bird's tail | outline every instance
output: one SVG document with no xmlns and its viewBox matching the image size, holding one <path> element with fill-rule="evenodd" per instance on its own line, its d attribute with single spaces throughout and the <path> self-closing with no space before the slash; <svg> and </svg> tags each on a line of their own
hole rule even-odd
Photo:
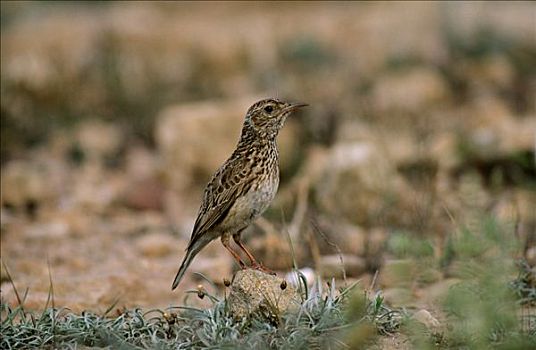
<svg viewBox="0 0 536 350">
<path fill-rule="evenodd" d="M 184 275 L 184 274 L 191 263 L 193 259 L 199 250 L 200 249 L 188 249 L 184 258 L 176 275 L 172 285 L 172 290 L 174 290 L 178 285 L 182 279 Z"/>
</svg>

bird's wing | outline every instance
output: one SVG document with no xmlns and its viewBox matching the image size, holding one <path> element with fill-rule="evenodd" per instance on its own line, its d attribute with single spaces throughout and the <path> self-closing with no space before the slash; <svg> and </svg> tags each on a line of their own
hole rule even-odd
<svg viewBox="0 0 536 350">
<path fill-rule="evenodd" d="M 229 211 L 235 202 L 242 194 L 247 192 L 251 186 L 251 167 L 247 166 L 236 156 L 232 156 L 215 174 L 205 189 L 203 200 L 198 216 L 196 220 L 188 248 L 189 248 L 206 232 L 225 219 Z"/>
</svg>

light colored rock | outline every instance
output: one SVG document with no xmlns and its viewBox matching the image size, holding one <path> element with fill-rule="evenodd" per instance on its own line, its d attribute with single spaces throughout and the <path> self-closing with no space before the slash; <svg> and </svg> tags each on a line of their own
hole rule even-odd
<svg viewBox="0 0 536 350">
<path fill-rule="evenodd" d="M 430 312 L 424 309 L 421 309 L 413 315 L 413 318 L 424 325 L 430 330 L 435 330 L 440 327 L 440 324 L 438 320 L 430 314 Z"/>
<path fill-rule="evenodd" d="M 343 255 L 333 254 L 335 255 L 322 256 L 320 261 L 321 269 L 321 275 L 326 278 L 339 278 L 343 277 L 343 271 L 345 271 L 347 277 L 357 277 L 362 274 L 366 271 L 366 263 L 365 259 L 357 256 L 351 255 Z"/>
<path fill-rule="evenodd" d="M 416 263 L 409 259 L 390 259 L 385 261 L 379 276 L 379 280 L 380 284 L 386 288 L 397 287 L 408 287 L 414 282 Z"/>
<path fill-rule="evenodd" d="M 315 183 L 315 198 L 322 211 L 333 217 L 341 217 L 350 223 L 365 227 L 377 224 L 379 212 L 383 215 L 382 220 L 387 222 L 405 220 L 400 214 L 400 207 L 395 210 L 397 206 L 407 206 L 412 203 L 406 203 L 414 197 L 408 194 L 408 186 L 403 179 L 397 172 L 394 164 L 390 162 L 380 148 L 370 142 L 365 143 L 359 142 L 349 142 L 333 147 L 323 173 Z M 386 201 L 387 197 L 391 201 Z"/>
<path fill-rule="evenodd" d="M 401 287 L 396 287 L 394 288 L 388 288 L 383 291 L 384 298 L 388 303 L 394 307 L 406 307 L 411 306 L 415 299 L 410 289 Z"/>
<path fill-rule="evenodd" d="M 51 222 L 41 222 L 31 225 L 26 229 L 25 234 L 27 237 L 37 239 L 43 238 L 52 239 L 56 238 L 57 239 L 66 237 L 69 233 L 69 227 L 67 223 L 61 220 L 55 220 Z"/>
<path fill-rule="evenodd" d="M 536 246 L 528 249 L 525 254 L 526 258 L 527 261 L 530 266 L 536 266 Z"/>
<path fill-rule="evenodd" d="M 123 136 L 121 130 L 117 125 L 95 120 L 82 122 L 78 127 L 76 139 L 85 154 L 89 156 L 90 160 L 93 157 L 102 157 L 116 153 L 123 141 Z"/>
<path fill-rule="evenodd" d="M 485 159 L 490 159 L 503 156 L 517 151 L 530 150 L 534 148 L 534 143 L 536 123 L 532 115 L 522 116 L 516 116 L 507 101 L 490 93 L 483 93 L 476 96 L 466 108 L 460 110 L 460 114 L 466 116 L 465 126 L 466 130 L 464 139 L 473 155 Z"/>
<path fill-rule="evenodd" d="M 247 269 L 237 272 L 230 288 L 230 292 L 227 300 L 230 312 L 234 317 L 238 319 L 246 317 L 260 317 L 272 323 L 278 324 L 280 318 L 285 312 L 298 308 L 301 302 L 301 297 L 296 289 L 283 279 L 257 270 Z"/>
<path fill-rule="evenodd" d="M 285 237 L 285 233 L 281 232 L 270 232 L 262 236 L 253 237 L 248 245 L 251 249 L 253 255 L 263 264 L 274 270 L 286 270 L 292 267 L 292 252 L 288 241 Z M 294 244 L 294 254 L 298 259 L 302 254 L 302 247 L 298 244 Z"/>
<path fill-rule="evenodd" d="M 176 252 L 178 244 L 176 240 L 172 238 L 169 234 L 156 232 L 145 235 L 137 239 L 135 243 L 136 246 L 144 256 L 154 258 L 163 257 L 168 255 L 168 254 Z"/>
<path fill-rule="evenodd" d="M 438 71 L 431 68 L 415 68 L 410 70 L 404 71 L 397 73 L 389 72 L 378 79 L 373 91 L 373 98 L 378 109 L 382 111 L 416 112 L 439 102 L 446 100 L 448 93 L 448 88 L 444 80 Z"/>
<path fill-rule="evenodd" d="M 143 210 L 151 210 L 158 211 L 163 209 L 165 189 L 161 182 L 154 177 L 142 178 L 144 179 L 133 180 L 126 186 L 123 200 L 126 206 L 134 209 Z"/>
<path fill-rule="evenodd" d="M 448 278 L 437 282 L 431 285 L 420 291 L 422 301 L 431 304 L 442 303 L 448 294 L 450 287 L 460 282 L 459 279 L 452 278 Z"/>
<path fill-rule="evenodd" d="M 1 186 L 1 196 L 3 205 L 10 205 L 19 208 L 24 207 L 28 202 L 40 203 L 51 199 L 54 195 L 53 187 L 49 179 L 50 173 L 47 168 L 34 162 L 26 161 L 13 161 L 2 167 Z"/>
</svg>

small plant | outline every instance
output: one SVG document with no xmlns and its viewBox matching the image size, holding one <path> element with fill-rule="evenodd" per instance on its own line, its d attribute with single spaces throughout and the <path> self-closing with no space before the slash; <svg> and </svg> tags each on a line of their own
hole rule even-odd
<svg viewBox="0 0 536 350">
<path fill-rule="evenodd" d="M 362 324 L 372 325 L 374 334 L 389 334 L 397 330 L 403 317 L 403 312 L 389 309 L 383 302 L 383 297 L 379 293 L 369 300 L 367 296 L 363 313 L 352 315 L 345 311 L 348 304 L 351 308 L 356 298 L 352 291 L 355 285 L 342 289 L 337 289 L 333 280 L 326 288 L 318 281 L 307 293 L 304 300 L 296 311 L 281 316 L 281 323 L 273 324 L 258 318 L 246 318 L 237 321 L 229 314 L 226 300 L 216 297 L 204 288 L 189 291 L 187 295 L 207 298 L 212 301 L 212 307 L 205 310 L 189 306 L 173 307 L 163 310 L 155 309 L 144 312 L 139 309 L 124 311 L 116 310 L 117 314 L 113 317 L 114 304 L 103 315 L 87 312 L 77 315 L 65 309 L 48 308 L 40 314 L 25 310 L 23 297 L 17 307 L 12 307 L 2 301 L 0 308 L 1 318 L 1 334 L 0 347 L 4 349 L 47 347 L 74 348 L 79 345 L 120 348 L 152 348 L 169 349 L 224 348 L 298 349 L 321 348 L 344 348 L 346 339 L 340 335 L 343 330 Z"/>
</svg>

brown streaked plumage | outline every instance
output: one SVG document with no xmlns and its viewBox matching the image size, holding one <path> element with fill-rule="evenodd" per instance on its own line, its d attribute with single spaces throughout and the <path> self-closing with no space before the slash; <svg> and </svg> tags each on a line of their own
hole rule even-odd
<svg viewBox="0 0 536 350">
<path fill-rule="evenodd" d="M 172 286 L 172 290 L 176 288 L 183 277 L 186 270 L 194 258 L 209 242 L 220 237 L 223 244 L 242 267 L 246 266 L 237 252 L 230 247 L 230 237 L 245 252 L 254 268 L 263 268 L 245 247 L 240 240 L 241 232 L 254 220 L 265 211 L 276 194 L 279 182 L 279 175 L 278 152 L 276 144 L 276 138 L 288 115 L 293 111 L 306 105 L 299 103 L 289 103 L 274 99 L 266 99 L 257 102 L 250 107 L 247 112 L 238 144 L 235 150 L 228 160 L 215 173 L 205 189 L 203 199 L 184 258 Z"/>
</svg>

